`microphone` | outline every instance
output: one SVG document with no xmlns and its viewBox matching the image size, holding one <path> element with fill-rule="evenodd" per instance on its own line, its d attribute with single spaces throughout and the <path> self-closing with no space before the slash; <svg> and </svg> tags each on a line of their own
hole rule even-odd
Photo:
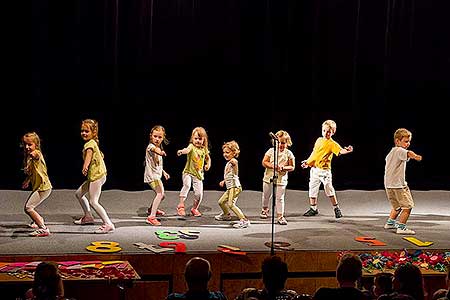
<svg viewBox="0 0 450 300">
<path fill-rule="evenodd" d="M 273 132 L 269 132 L 269 136 L 273 139 L 278 141 L 278 136 L 276 136 Z"/>
</svg>

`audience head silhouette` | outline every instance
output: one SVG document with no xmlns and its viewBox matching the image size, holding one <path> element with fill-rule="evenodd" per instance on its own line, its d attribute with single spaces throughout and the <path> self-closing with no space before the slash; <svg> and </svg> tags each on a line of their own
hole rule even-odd
<svg viewBox="0 0 450 300">
<path fill-rule="evenodd" d="M 341 258 L 338 264 L 336 271 L 336 278 L 340 286 L 355 286 L 356 282 L 362 277 L 362 264 L 361 260 L 358 255 L 350 253 L 345 253 Z"/>
<path fill-rule="evenodd" d="M 176 300 L 180 299 L 191 300 L 227 300 L 226 296 L 220 291 L 210 291 L 208 288 L 208 284 L 211 277 L 211 266 L 209 261 L 203 258 L 199 257 L 193 257 L 186 263 L 185 270 L 184 274 L 187 287 L 188 290 L 184 293 L 172 293 L 167 296 L 166 300 Z"/>
<path fill-rule="evenodd" d="M 374 284 L 374 295 L 377 297 L 381 295 L 387 294 L 391 294 L 393 291 L 393 274 L 388 272 L 380 272 L 382 273 L 378 273 L 375 275 Z"/>
<path fill-rule="evenodd" d="M 399 293 L 408 295 L 412 297 L 416 300 L 424 300 L 423 278 L 420 270 L 417 266 L 410 263 L 404 263 L 406 264 L 399 265 L 395 271 L 393 285 L 394 283 L 394 290 Z"/>
<path fill-rule="evenodd" d="M 287 265 L 279 256 L 271 255 L 263 260 L 261 265 L 262 279 L 264 287 L 263 289 L 254 288 L 244 288 L 234 300 L 278 300 L 276 299 L 291 300 L 295 299 L 298 295 L 296 291 L 288 289 L 285 289 L 285 284 L 288 277 L 288 269 Z"/>
<path fill-rule="evenodd" d="M 64 291 L 63 282 L 60 276 L 57 264 L 52 262 L 42 262 L 37 265 L 35 272 L 32 290 L 33 299 L 38 300 L 51 300 L 62 299 L 64 295 Z"/>
<path fill-rule="evenodd" d="M 211 276 L 211 267 L 209 261 L 203 258 L 199 257 L 194 257 L 189 260 L 186 265 L 185 270 L 185 279 L 189 290 L 207 290 L 209 280 Z"/>
<path fill-rule="evenodd" d="M 272 256 L 265 258 L 262 263 L 262 272 L 263 282 L 266 289 L 270 294 L 274 294 L 284 289 L 285 285 L 288 275 L 288 268 L 286 262 L 282 261 L 280 257 L 273 254 Z"/>
</svg>

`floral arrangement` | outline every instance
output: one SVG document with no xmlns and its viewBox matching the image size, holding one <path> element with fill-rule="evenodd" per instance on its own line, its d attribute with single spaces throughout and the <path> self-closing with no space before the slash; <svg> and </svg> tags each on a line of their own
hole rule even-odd
<svg viewBox="0 0 450 300">
<path fill-rule="evenodd" d="M 447 272 L 447 270 L 450 266 L 450 251 L 442 252 L 437 252 L 417 250 L 413 252 L 408 252 L 406 249 L 401 251 L 385 251 L 370 253 L 362 253 L 358 254 L 363 264 L 363 271 L 369 273 L 376 271 L 381 271 L 386 272 L 393 271 L 400 265 L 406 263 L 411 263 L 418 266 L 422 270 L 427 270 L 441 272 Z M 346 252 L 342 252 L 338 254 L 340 258 Z"/>
</svg>

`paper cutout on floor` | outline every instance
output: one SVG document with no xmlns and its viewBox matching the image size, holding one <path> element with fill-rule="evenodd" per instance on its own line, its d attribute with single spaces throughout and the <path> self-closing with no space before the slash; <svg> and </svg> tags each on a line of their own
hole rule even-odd
<svg viewBox="0 0 450 300">
<path fill-rule="evenodd" d="M 123 249 L 119 247 L 119 243 L 115 242 L 107 241 L 95 241 L 90 243 L 92 244 L 86 247 L 87 251 L 102 253 L 113 253 L 118 252 L 122 250 Z"/>
<path fill-rule="evenodd" d="M 173 248 L 175 249 L 175 253 L 186 253 L 186 246 L 184 243 L 180 242 L 162 242 L 158 245 L 165 248 Z"/>
<path fill-rule="evenodd" d="M 380 241 L 373 237 L 364 236 L 360 236 L 355 238 L 356 241 L 365 243 L 370 246 L 386 246 L 386 243 Z"/>
<path fill-rule="evenodd" d="M 183 239 L 191 239 L 189 240 L 198 239 L 199 237 L 200 231 L 194 230 L 179 230 L 179 237 Z"/>
<path fill-rule="evenodd" d="M 404 237 L 402 238 L 416 245 L 417 246 L 421 247 L 425 247 L 429 246 L 433 244 L 433 242 L 428 241 L 424 242 L 414 237 Z"/>
<path fill-rule="evenodd" d="M 162 248 L 155 245 L 142 243 L 143 242 L 138 242 L 133 244 L 139 248 L 139 249 L 143 249 L 151 251 L 155 253 L 160 253 L 174 251 L 174 249 L 170 248 Z"/>
<path fill-rule="evenodd" d="M 226 245 L 219 245 L 217 248 L 218 251 L 223 252 L 228 254 L 241 255 L 246 255 L 247 253 L 243 251 L 240 250 L 240 248 L 232 246 Z"/>
</svg>

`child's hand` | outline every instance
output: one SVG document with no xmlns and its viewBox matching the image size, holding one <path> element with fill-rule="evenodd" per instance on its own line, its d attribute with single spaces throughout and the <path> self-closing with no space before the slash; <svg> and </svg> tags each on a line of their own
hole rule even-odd
<svg viewBox="0 0 450 300">
<path fill-rule="evenodd" d="M 87 176 L 88 172 L 88 168 L 86 167 L 85 166 L 82 170 L 82 174 L 85 176 Z"/>
<path fill-rule="evenodd" d="M 170 179 L 170 175 L 166 172 L 164 170 L 163 175 L 166 180 Z"/>
<path fill-rule="evenodd" d="M 353 147 L 350 145 L 348 146 L 343 148 L 349 152 L 352 152 L 353 151 Z"/>
<path fill-rule="evenodd" d="M 308 161 L 304 160 L 301 162 L 301 167 L 304 169 L 308 168 L 308 166 L 306 162 Z"/>
<path fill-rule="evenodd" d="M 178 150 L 177 152 L 177 156 L 181 156 L 183 154 L 182 151 L 183 150 Z"/>
<path fill-rule="evenodd" d="M 167 156 L 165 151 L 163 150 L 161 150 L 160 153 L 161 156 Z"/>
<path fill-rule="evenodd" d="M 220 187 L 224 187 L 225 181 L 223 180 L 219 182 Z"/>
<path fill-rule="evenodd" d="M 29 183 L 29 180 L 25 180 L 22 184 L 22 188 L 25 189 L 27 189 L 29 185 L 30 181 Z"/>
</svg>

